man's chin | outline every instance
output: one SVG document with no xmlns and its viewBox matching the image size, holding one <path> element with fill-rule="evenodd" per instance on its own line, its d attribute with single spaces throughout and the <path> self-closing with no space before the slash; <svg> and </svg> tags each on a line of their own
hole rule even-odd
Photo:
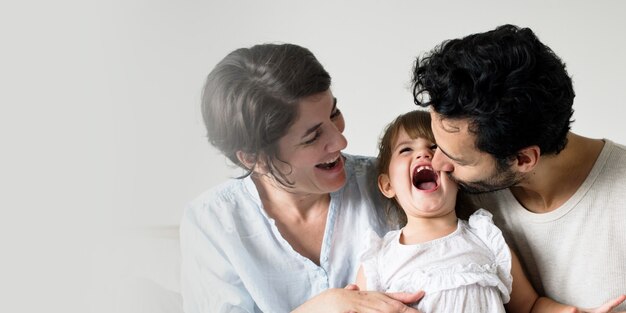
<svg viewBox="0 0 626 313">
<path fill-rule="evenodd" d="M 456 182 L 459 186 L 460 190 L 466 193 L 473 194 L 477 194 L 493 192 L 505 189 L 516 185 L 521 181 L 521 177 L 517 176 L 510 172 L 503 172 L 497 176 L 490 179 L 481 181 L 473 182 L 467 182 L 461 181 L 457 179 L 449 173 L 448 175 L 450 179 Z"/>
<path fill-rule="evenodd" d="M 498 186 L 476 185 L 470 185 L 463 183 L 458 183 L 461 191 L 471 194 L 477 194 L 488 193 L 497 191 L 509 188 L 510 186 Z"/>
</svg>

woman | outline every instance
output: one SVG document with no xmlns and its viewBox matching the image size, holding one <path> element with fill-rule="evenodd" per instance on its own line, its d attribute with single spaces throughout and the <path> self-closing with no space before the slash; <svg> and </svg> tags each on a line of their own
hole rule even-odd
<svg viewBox="0 0 626 313">
<path fill-rule="evenodd" d="M 381 235 L 391 228 L 376 212 L 381 200 L 377 192 L 374 159 L 341 154 L 347 143 L 343 135 L 344 120 L 330 89 L 331 78 L 309 50 L 292 44 L 274 45 L 268 44 L 235 50 L 224 58 L 209 74 L 203 93 L 202 108 L 210 142 L 235 164 L 244 169 L 247 174 L 209 190 L 190 204 L 181 222 L 182 288 L 185 312 L 371 312 L 417 312 L 403 304 L 418 301 L 422 294 L 388 294 L 358 291 L 354 285 L 342 288 L 355 280 L 361 248 L 358 239 L 371 228 Z"/>
</svg>

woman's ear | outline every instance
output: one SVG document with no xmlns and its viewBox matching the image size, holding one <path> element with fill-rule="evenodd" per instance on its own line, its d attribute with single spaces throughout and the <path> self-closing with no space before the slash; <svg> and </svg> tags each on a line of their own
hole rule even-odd
<svg viewBox="0 0 626 313">
<path fill-rule="evenodd" d="M 541 153 L 539 146 L 533 145 L 519 150 L 516 157 L 516 161 L 513 166 L 517 168 L 517 171 L 524 173 L 530 172 L 535 168 L 539 161 Z"/>
<path fill-rule="evenodd" d="M 392 185 L 391 187 L 390 179 L 388 174 L 380 174 L 378 177 L 378 186 L 380 190 L 383 194 L 386 197 L 391 199 L 391 198 L 395 197 L 395 190 L 394 192 Z"/>
<path fill-rule="evenodd" d="M 257 159 L 257 155 L 255 154 L 247 153 L 240 150 L 236 152 L 236 156 L 240 163 L 249 170 L 253 171 L 256 166 L 258 160 Z"/>
</svg>

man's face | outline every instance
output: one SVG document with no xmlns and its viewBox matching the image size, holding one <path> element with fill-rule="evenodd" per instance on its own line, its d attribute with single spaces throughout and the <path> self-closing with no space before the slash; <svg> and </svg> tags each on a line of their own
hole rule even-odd
<svg viewBox="0 0 626 313">
<path fill-rule="evenodd" d="M 467 119 L 442 119 L 441 115 L 431 110 L 431 125 L 438 148 L 433 156 L 432 165 L 434 169 L 446 172 L 450 178 L 457 182 L 464 191 L 471 193 L 483 193 L 507 188 L 515 185 L 521 181 L 521 174 L 513 171 L 511 167 L 499 168 L 496 159 L 490 154 L 479 150 L 475 145 L 475 135 L 469 131 L 469 123 Z"/>
</svg>

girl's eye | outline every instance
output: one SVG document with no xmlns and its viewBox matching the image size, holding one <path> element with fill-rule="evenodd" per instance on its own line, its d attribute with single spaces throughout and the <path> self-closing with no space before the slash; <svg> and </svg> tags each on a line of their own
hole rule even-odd
<svg viewBox="0 0 626 313">
<path fill-rule="evenodd" d="M 413 150 L 412 149 L 408 147 L 404 147 L 406 148 L 402 148 L 399 152 L 401 154 L 405 152 L 409 152 Z"/>
<path fill-rule="evenodd" d="M 431 150 L 435 150 L 439 147 L 435 144 L 432 145 L 428 148 Z"/>
</svg>

